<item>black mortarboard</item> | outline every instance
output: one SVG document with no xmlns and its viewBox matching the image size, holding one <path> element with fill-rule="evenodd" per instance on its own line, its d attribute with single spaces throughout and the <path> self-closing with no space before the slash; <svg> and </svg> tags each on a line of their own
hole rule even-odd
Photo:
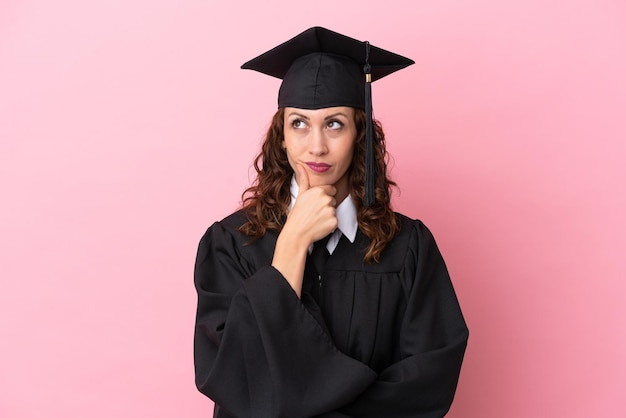
<svg viewBox="0 0 626 418">
<path fill-rule="evenodd" d="M 313 27 L 278 46 L 243 64 L 241 68 L 254 70 L 283 79 L 279 92 L 278 103 L 279 108 L 290 107 L 309 109 L 316 109 L 339 106 L 347 106 L 364 109 L 366 113 L 367 126 L 366 131 L 367 144 L 366 161 L 366 182 L 365 205 L 370 206 L 374 201 L 374 152 L 371 101 L 371 87 L 370 83 L 414 63 L 415 62 L 407 58 L 321 27 Z"/>
</svg>

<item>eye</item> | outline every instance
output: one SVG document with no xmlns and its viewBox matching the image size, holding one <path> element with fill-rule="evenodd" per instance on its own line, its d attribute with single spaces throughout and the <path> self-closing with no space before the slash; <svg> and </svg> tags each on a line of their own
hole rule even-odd
<svg viewBox="0 0 626 418">
<path fill-rule="evenodd" d="M 291 122 L 291 126 L 296 129 L 302 129 L 306 127 L 306 124 L 304 120 L 300 119 L 295 119 Z"/>
<path fill-rule="evenodd" d="M 342 128 L 344 125 L 343 123 L 338 120 L 330 120 L 329 122 L 328 120 L 327 127 L 330 129 L 334 130 Z"/>
</svg>

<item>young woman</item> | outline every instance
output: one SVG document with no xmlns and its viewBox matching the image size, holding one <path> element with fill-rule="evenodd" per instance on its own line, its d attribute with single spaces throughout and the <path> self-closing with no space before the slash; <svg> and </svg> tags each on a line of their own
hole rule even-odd
<svg viewBox="0 0 626 418">
<path fill-rule="evenodd" d="M 371 119 L 370 82 L 411 64 L 411 60 L 316 26 L 243 65 L 282 79 L 278 108 L 256 161 L 257 181 L 245 192 L 243 209 L 212 225 L 200 241 L 194 279 L 198 295 L 195 343 L 196 385 L 215 402 L 214 417 L 441 417 L 450 409 L 469 333 L 445 266 L 430 231 L 420 222 L 394 212 L 390 206 L 391 182 L 386 173 L 385 137 L 380 124 Z"/>
</svg>

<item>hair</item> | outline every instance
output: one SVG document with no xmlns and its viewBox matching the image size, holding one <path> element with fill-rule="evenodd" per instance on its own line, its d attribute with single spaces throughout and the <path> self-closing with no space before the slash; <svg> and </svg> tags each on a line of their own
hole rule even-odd
<svg viewBox="0 0 626 418">
<path fill-rule="evenodd" d="M 242 205 L 249 220 L 238 229 L 243 233 L 255 239 L 262 237 L 269 230 L 280 231 L 285 223 L 291 198 L 290 185 L 293 170 L 289 164 L 286 152 L 282 146 L 284 130 L 284 109 L 280 108 L 274 115 L 259 154 L 255 157 L 254 166 L 258 176 L 252 185 L 242 193 Z M 375 148 L 375 167 L 376 171 L 375 194 L 375 202 L 369 207 L 364 207 L 365 183 L 365 160 L 366 146 L 365 135 L 366 119 L 365 112 L 360 109 L 354 109 L 354 120 L 357 131 L 354 153 L 348 173 L 351 196 L 356 208 L 359 229 L 370 239 L 370 244 L 364 255 L 364 262 L 369 263 L 379 262 L 381 253 L 399 230 L 399 222 L 390 204 L 392 187 L 397 185 L 387 175 L 387 164 L 389 157 L 386 149 L 384 132 L 379 121 L 373 120 L 375 140 L 378 144 Z"/>
</svg>

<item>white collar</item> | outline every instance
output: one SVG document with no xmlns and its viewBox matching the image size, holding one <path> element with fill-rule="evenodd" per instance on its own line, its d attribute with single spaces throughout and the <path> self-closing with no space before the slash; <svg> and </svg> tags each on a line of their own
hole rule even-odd
<svg viewBox="0 0 626 418">
<path fill-rule="evenodd" d="M 327 244 L 327 248 L 330 254 L 332 254 L 336 248 L 338 244 L 342 234 L 346 236 L 352 244 L 355 241 L 358 228 L 357 213 L 350 194 L 336 207 L 336 214 L 338 221 L 338 227 L 332 234 Z M 299 192 L 299 187 L 295 178 L 293 175 L 290 186 L 291 200 L 289 207 L 290 211 L 295 204 L 295 201 Z"/>
</svg>

